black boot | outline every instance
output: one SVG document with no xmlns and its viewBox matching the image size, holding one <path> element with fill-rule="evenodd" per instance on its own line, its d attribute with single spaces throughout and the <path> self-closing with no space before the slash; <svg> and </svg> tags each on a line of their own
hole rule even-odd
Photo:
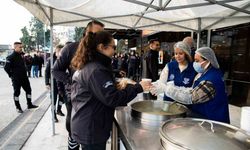
<svg viewBox="0 0 250 150">
<path fill-rule="evenodd" d="M 31 104 L 28 104 L 28 109 L 33 109 L 39 107 L 35 105 L 34 106 L 31 102 Z"/>
<path fill-rule="evenodd" d="M 15 101 L 16 111 L 19 113 L 23 113 L 23 111 L 20 105 L 19 101 Z"/>
<path fill-rule="evenodd" d="M 61 116 L 65 116 L 65 115 L 60 109 L 59 111 L 58 109 L 57 114 Z"/>
<path fill-rule="evenodd" d="M 31 109 L 39 107 L 37 106 L 32 104 L 31 99 L 31 95 L 30 94 L 26 94 L 27 103 L 28 107 L 26 108 Z"/>
<path fill-rule="evenodd" d="M 57 113 L 59 116 L 65 116 L 65 114 L 61 111 L 61 107 L 63 106 L 59 105 L 58 104 Z"/>
<path fill-rule="evenodd" d="M 59 122 L 55 112 L 54 113 L 54 121 L 55 123 Z"/>
</svg>

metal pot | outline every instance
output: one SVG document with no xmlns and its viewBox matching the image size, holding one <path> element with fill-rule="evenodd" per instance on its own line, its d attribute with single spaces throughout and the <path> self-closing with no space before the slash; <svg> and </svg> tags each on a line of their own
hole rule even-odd
<svg viewBox="0 0 250 150">
<path fill-rule="evenodd" d="M 246 134 L 246 132 L 238 128 L 231 125 L 219 122 L 208 120 L 203 119 L 187 118 L 176 118 L 178 119 L 168 120 L 162 125 L 160 129 L 160 135 L 161 139 L 162 149 L 167 150 L 249 150 L 250 146 L 250 136 Z"/>
<path fill-rule="evenodd" d="M 139 101 L 132 104 L 131 105 L 131 116 L 135 118 L 139 118 L 141 121 L 146 122 L 150 122 L 150 123 L 154 122 L 158 123 L 162 123 L 162 122 L 172 118 L 182 117 L 186 117 L 187 112 L 188 110 L 186 106 L 177 103 L 166 101 L 157 101 L 148 100 L 144 101 Z M 166 106 L 168 106 L 167 110 L 166 107 Z"/>
</svg>

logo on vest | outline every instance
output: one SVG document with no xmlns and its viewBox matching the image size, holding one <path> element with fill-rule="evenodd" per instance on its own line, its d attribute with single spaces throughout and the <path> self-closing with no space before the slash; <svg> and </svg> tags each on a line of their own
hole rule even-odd
<svg viewBox="0 0 250 150">
<path fill-rule="evenodd" d="M 172 74 L 169 76 L 169 80 L 174 80 L 175 77 L 174 74 Z"/>
<path fill-rule="evenodd" d="M 113 85 L 113 82 L 112 81 L 108 81 L 102 86 L 105 88 L 109 87 L 109 86 Z"/>
<path fill-rule="evenodd" d="M 188 78 L 184 78 L 183 83 L 185 84 L 189 84 L 190 83 L 190 79 Z"/>
</svg>

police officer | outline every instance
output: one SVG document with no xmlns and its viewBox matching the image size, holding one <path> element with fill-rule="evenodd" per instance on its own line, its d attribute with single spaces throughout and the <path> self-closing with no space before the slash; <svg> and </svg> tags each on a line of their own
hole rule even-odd
<svg viewBox="0 0 250 150">
<path fill-rule="evenodd" d="M 26 97 L 27 101 L 28 109 L 37 108 L 38 106 L 32 104 L 31 99 L 31 88 L 29 80 L 27 76 L 27 74 L 25 64 L 22 55 L 22 43 L 20 42 L 15 42 L 14 45 L 14 49 L 13 53 L 9 55 L 6 59 L 6 64 L 4 68 L 7 73 L 11 79 L 14 90 L 14 102 L 18 113 L 22 113 L 23 111 L 21 107 L 19 102 L 19 98 L 21 87 L 23 88 L 26 93 Z"/>
</svg>

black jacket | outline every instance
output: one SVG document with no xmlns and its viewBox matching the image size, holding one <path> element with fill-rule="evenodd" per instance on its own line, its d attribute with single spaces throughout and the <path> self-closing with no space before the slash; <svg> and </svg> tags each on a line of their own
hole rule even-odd
<svg viewBox="0 0 250 150">
<path fill-rule="evenodd" d="M 72 110 L 71 130 L 72 136 L 78 143 L 85 144 L 93 144 L 105 142 L 109 138 L 113 120 L 115 107 L 120 106 L 124 106 L 130 101 L 135 98 L 137 94 L 143 91 L 142 87 L 138 84 L 134 85 L 129 85 L 123 90 L 117 90 L 112 74 L 111 63 L 111 59 L 103 54 L 98 53 L 96 60 L 85 65 L 83 69 L 75 72 L 72 78 L 72 90 L 71 97 L 73 109 Z"/>
<path fill-rule="evenodd" d="M 53 67 L 53 72 L 54 78 L 58 81 L 62 82 L 66 84 L 66 83 L 70 82 L 70 80 L 72 76 L 74 71 L 70 68 L 71 60 L 72 60 L 74 56 L 76 51 L 79 44 L 79 42 L 75 42 L 67 45 L 61 50 L 61 54 L 60 56 L 55 63 Z M 68 70 L 68 74 L 67 72 Z"/>
<path fill-rule="evenodd" d="M 70 67 L 71 61 L 72 60 L 74 56 L 76 51 L 79 44 L 79 42 L 75 42 L 67 45 L 61 50 L 61 54 L 60 56 L 54 64 L 52 74 L 53 72 L 53 75 L 56 80 L 57 81 L 62 82 L 65 86 L 65 90 L 68 102 L 70 102 L 71 88 L 71 78 L 73 74 L 74 70 L 73 71 Z"/>
<path fill-rule="evenodd" d="M 50 81 L 51 75 L 51 57 L 47 59 L 47 62 L 45 70 L 45 85 L 51 85 Z M 54 52 L 53 57 L 53 65 L 54 63 L 57 59 L 57 58 L 55 54 Z M 54 86 L 58 86 L 56 84 L 56 80 L 54 79 L 53 78 L 54 82 Z"/>
<path fill-rule="evenodd" d="M 150 50 L 146 53 L 145 52 L 145 56 L 144 58 L 146 61 L 146 77 L 152 79 L 152 81 L 155 81 L 159 79 L 158 72 L 158 57 L 159 53 L 158 55 L 159 52 L 158 51 Z"/>
<path fill-rule="evenodd" d="M 13 51 L 13 53 L 9 55 L 6 59 L 6 65 L 4 67 L 5 70 L 9 76 L 9 77 L 14 78 L 23 78 L 27 77 L 27 75 L 25 63 L 21 53 L 20 53 Z"/>
</svg>

